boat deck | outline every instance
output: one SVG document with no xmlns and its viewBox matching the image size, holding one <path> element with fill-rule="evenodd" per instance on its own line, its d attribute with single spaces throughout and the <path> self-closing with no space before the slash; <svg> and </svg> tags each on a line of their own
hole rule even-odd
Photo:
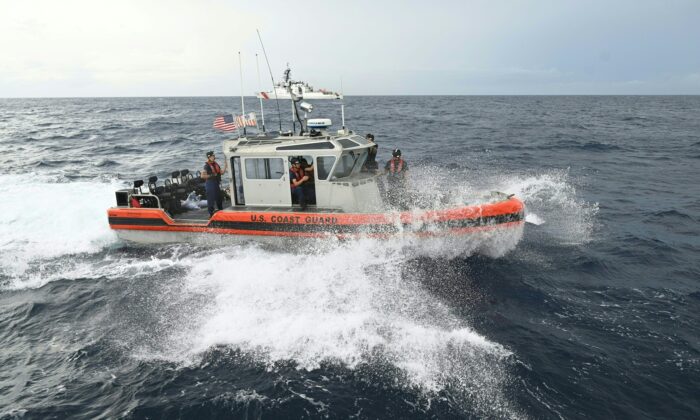
<svg viewBox="0 0 700 420">
<path fill-rule="evenodd" d="M 268 207 L 252 206 L 231 206 L 231 203 L 227 201 L 228 202 L 224 202 L 224 211 L 245 212 L 253 211 L 260 212 L 278 212 L 282 213 L 286 212 L 290 213 L 295 212 L 312 212 L 335 213 L 342 213 L 342 211 L 337 209 L 321 208 L 314 205 L 310 205 L 303 211 L 300 206 L 284 207 L 276 207 L 272 206 Z M 210 217 L 207 208 L 203 208 L 198 210 L 190 210 L 171 218 L 178 223 L 197 224 L 201 224 L 206 225 L 209 221 Z"/>
</svg>

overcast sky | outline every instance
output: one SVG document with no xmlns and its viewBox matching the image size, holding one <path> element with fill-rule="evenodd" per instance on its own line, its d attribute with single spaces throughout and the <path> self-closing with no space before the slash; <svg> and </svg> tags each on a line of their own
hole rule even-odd
<svg viewBox="0 0 700 420">
<path fill-rule="evenodd" d="M 255 54 L 259 54 L 264 89 L 269 89 L 270 81 L 255 30 L 260 29 L 275 77 L 279 79 L 288 61 L 294 78 L 311 82 L 314 86 L 339 90 L 342 78 L 344 92 L 349 95 L 445 94 L 700 94 L 700 0 L 551 0 L 373 1 L 357 0 L 337 1 L 133 0 L 0 0 L 0 97 L 143 96 L 220 96 L 240 94 L 238 50 L 242 55 L 245 94 L 252 95 L 258 89 Z"/>
</svg>

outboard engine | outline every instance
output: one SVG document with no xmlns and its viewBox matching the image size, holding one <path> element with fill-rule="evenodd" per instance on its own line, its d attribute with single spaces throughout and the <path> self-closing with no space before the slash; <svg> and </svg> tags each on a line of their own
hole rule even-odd
<svg viewBox="0 0 700 420">
<path fill-rule="evenodd" d="M 157 181 L 158 179 L 156 175 L 149 177 L 149 184 L 148 186 L 151 193 L 159 197 L 162 201 L 164 197 L 163 196 L 165 193 L 165 187 L 163 186 L 157 186 Z"/>
<path fill-rule="evenodd" d="M 156 194 L 156 183 L 158 178 L 154 174 L 154 176 L 149 177 L 148 182 L 148 187 L 151 194 Z"/>
<path fill-rule="evenodd" d="M 196 194 L 202 197 L 206 196 L 205 180 L 201 178 L 201 172 L 197 171 L 194 175 L 190 182 Z"/>
<path fill-rule="evenodd" d="M 141 192 L 141 186 L 143 186 L 144 182 L 143 180 L 135 180 L 133 183 L 133 193 L 136 194 L 140 194 Z"/>
<path fill-rule="evenodd" d="M 185 200 L 187 197 L 187 189 L 182 183 L 181 175 L 181 171 L 173 171 L 171 175 L 172 183 L 172 192 L 175 198 L 182 200 Z"/>
<path fill-rule="evenodd" d="M 132 190 L 132 193 L 130 205 L 133 207 L 158 208 L 158 200 L 151 194 L 150 187 L 151 187 L 149 178 L 149 191 L 144 192 L 142 188 L 144 184 L 144 180 L 138 180 L 134 181 L 134 186 Z"/>
</svg>

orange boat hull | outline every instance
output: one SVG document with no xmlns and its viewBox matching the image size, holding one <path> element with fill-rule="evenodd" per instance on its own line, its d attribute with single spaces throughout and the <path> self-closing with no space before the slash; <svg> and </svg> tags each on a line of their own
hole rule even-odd
<svg viewBox="0 0 700 420">
<path fill-rule="evenodd" d="M 207 222 L 197 223 L 176 221 L 161 209 L 137 208 L 112 208 L 107 211 L 110 227 L 117 231 L 174 232 L 186 232 L 225 235 L 340 238 L 373 237 L 386 237 L 404 234 L 412 234 L 420 236 L 437 236 L 453 234 L 464 234 L 479 230 L 486 230 L 519 226 L 524 223 L 524 204 L 514 197 L 500 202 L 438 210 L 397 212 L 393 213 L 358 213 L 292 212 L 223 210 L 218 212 Z"/>
</svg>

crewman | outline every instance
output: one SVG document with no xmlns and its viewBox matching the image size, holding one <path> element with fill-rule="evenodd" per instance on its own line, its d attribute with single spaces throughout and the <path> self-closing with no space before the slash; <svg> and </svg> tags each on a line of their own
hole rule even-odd
<svg viewBox="0 0 700 420">
<path fill-rule="evenodd" d="M 405 160 L 402 159 L 402 155 L 401 150 L 397 148 L 392 151 L 392 159 L 386 162 L 385 166 L 385 170 L 390 180 L 391 179 L 397 180 L 400 179 L 405 179 L 408 169 L 408 165 Z"/>
<path fill-rule="evenodd" d="M 312 162 L 310 165 L 305 158 L 300 156 L 299 159 L 301 168 L 308 177 L 307 181 L 303 183 L 302 188 L 304 188 L 304 193 L 307 204 L 316 204 L 315 185 L 315 179 L 314 172 L 315 168 Z"/>
<path fill-rule="evenodd" d="M 375 173 L 378 169 L 378 163 L 376 162 L 376 158 L 378 150 L 378 146 L 375 141 L 375 136 L 370 133 L 366 134 L 366 138 L 373 146 L 368 149 L 368 155 L 367 159 L 364 164 L 362 170 L 364 172 L 370 172 Z"/>
<path fill-rule="evenodd" d="M 291 159 L 291 165 L 289 173 L 290 175 L 290 187 L 293 196 L 297 198 L 298 202 L 302 209 L 306 209 L 307 205 L 305 190 L 304 185 L 309 179 L 309 177 L 301 167 L 301 162 L 299 158 L 295 157 Z"/>
<path fill-rule="evenodd" d="M 221 177 L 227 170 L 227 166 L 226 162 L 223 171 L 216 161 L 215 153 L 212 150 L 206 153 L 207 159 L 202 173 L 201 178 L 205 180 L 205 186 L 207 199 L 208 209 L 211 218 L 215 212 L 215 203 L 218 210 L 223 210 L 223 199 L 220 187 Z"/>
<path fill-rule="evenodd" d="M 406 161 L 401 158 L 401 150 L 397 148 L 392 151 L 392 159 L 386 162 L 385 167 L 385 172 L 387 175 L 387 190 L 386 192 L 389 203 L 404 208 L 407 206 L 407 192 L 406 190 L 408 165 Z"/>
</svg>

